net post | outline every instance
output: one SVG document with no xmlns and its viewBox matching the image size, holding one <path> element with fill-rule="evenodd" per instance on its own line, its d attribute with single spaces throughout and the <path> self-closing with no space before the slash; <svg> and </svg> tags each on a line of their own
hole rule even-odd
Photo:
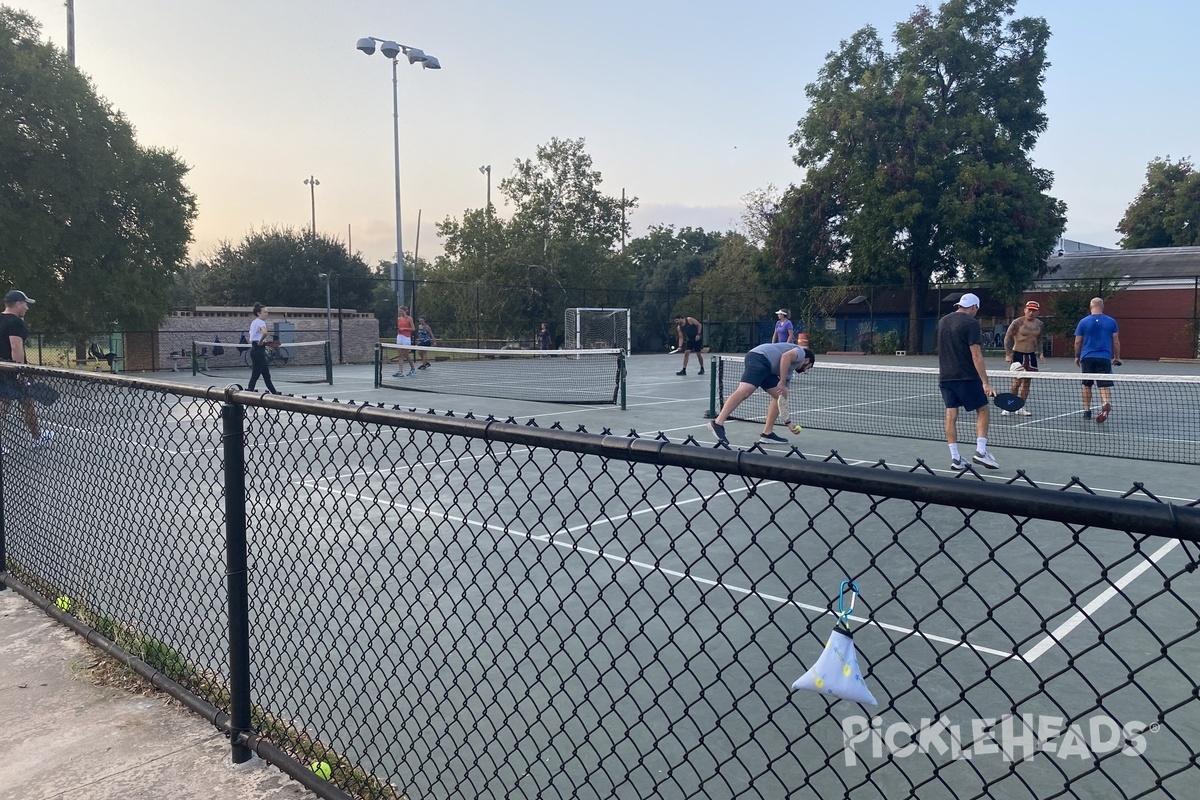
<svg viewBox="0 0 1200 800">
<path fill-rule="evenodd" d="M 382 385 L 382 344 L 376 343 L 374 351 L 374 388 L 380 388 Z"/>
<path fill-rule="evenodd" d="M 618 370 L 620 398 L 620 410 L 626 410 L 627 406 L 626 381 L 627 371 L 626 357 L 624 353 L 618 354 Z"/>
<path fill-rule="evenodd" d="M 324 348 L 324 352 L 326 372 L 326 381 L 329 385 L 333 384 L 332 354 L 331 349 L 331 342 L 326 340 Z"/>
<path fill-rule="evenodd" d="M 199 368 L 199 363 L 194 343 L 189 348 L 191 352 L 192 374 L 194 376 L 200 375 Z"/>
<path fill-rule="evenodd" d="M 704 418 L 709 419 L 715 419 L 717 416 L 716 401 L 717 403 L 717 390 L 718 378 L 717 374 L 718 368 L 718 357 L 712 355 L 710 365 L 710 394 L 709 398 L 710 404 Z"/>
</svg>

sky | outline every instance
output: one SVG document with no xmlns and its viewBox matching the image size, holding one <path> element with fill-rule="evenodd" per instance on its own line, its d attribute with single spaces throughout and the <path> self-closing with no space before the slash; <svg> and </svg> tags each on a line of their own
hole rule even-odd
<svg viewBox="0 0 1200 800">
<path fill-rule="evenodd" d="M 506 215 L 498 183 L 550 138 L 583 138 L 608 195 L 637 197 L 639 206 L 628 219 L 635 237 L 658 223 L 726 231 L 738 225 L 744 194 L 771 184 L 781 188 L 803 180 L 787 142 L 807 108 L 804 86 L 814 80 L 827 54 L 864 25 L 873 25 L 889 43 L 894 26 L 917 6 L 912 0 L 859 0 L 850 4 L 801 0 L 610 0 L 586 3 L 569 0 L 195 0 L 75 0 L 76 62 L 101 94 L 135 126 L 140 144 L 171 149 L 192 168 L 186 181 L 199 200 L 191 256 L 201 259 L 223 241 L 238 243 L 248 232 L 275 225 L 305 230 L 311 223 L 310 175 L 321 183 L 313 189 L 317 230 L 351 244 L 369 263 L 392 259 L 396 250 L 391 66 L 380 53 L 368 57 L 354 48 L 359 37 L 373 36 L 420 48 L 440 59 L 441 71 L 401 63 L 399 73 L 400 145 L 404 249 L 430 259 L 441 253 L 434 224 L 486 204 L 487 178 L 478 167 L 492 165 L 492 202 Z M 1199 156 L 1200 104 L 1195 102 L 1196 33 L 1200 28 L 1200 4 L 1168 0 L 1022 0 L 1016 14 L 1046 17 L 1052 32 L 1046 88 L 1049 125 L 1034 153 L 1035 163 L 1056 175 L 1052 195 L 1068 203 L 1067 238 L 1112 247 L 1120 237 L 1114 228 L 1144 182 L 1146 164 L 1155 157 Z M 0 0 L 39 19 L 44 37 L 66 49 L 67 26 L 64 0 Z"/>
</svg>

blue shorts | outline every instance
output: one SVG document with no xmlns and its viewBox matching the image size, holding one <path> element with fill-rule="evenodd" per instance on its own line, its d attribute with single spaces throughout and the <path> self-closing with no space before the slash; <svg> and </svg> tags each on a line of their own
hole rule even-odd
<svg viewBox="0 0 1200 800">
<path fill-rule="evenodd" d="M 982 381 L 978 378 L 973 379 L 943 381 L 939 384 L 946 408 L 955 408 L 962 407 L 969 411 L 975 411 L 987 405 L 987 397 L 984 392 Z"/>
<path fill-rule="evenodd" d="M 1081 368 L 1083 374 L 1112 374 L 1112 360 L 1105 358 L 1093 358 L 1081 358 Z M 1096 381 L 1088 380 L 1083 380 L 1082 385 L 1086 387 L 1091 387 L 1094 383 L 1101 388 L 1108 388 L 1113 386 L 1113 382 L 1101 380 Z"/>
<path fill-rule="evenodd" d="M 774 388 L 779 384 L 780 380 L 778 376 L 773 374 L 769 360 L 759 353 L 747 353 L 745 358 L 743 375 L 740 379 L 742 383 L 747 383 L 766 390 Z"/>
</svg>

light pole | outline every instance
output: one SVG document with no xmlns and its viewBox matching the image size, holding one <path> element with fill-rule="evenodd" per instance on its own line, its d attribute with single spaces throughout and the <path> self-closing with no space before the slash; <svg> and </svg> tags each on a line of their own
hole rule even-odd
<svg viewBox="0 0 1200 800">
<path fill-rule="evenodd" d="M 311 234 L 313 239 L 315 240 L 315 187 L 320 185 L 320 181 L 311 176 L 302 182 L 310 187 L 310 195 L 312 211 L 312 223 Z"/>
<path fill-rule="evenodd" d="M 332 345 L 331 305 L 330 284 L 330 277 L 328 273 L 320 273 L 319 278 L 325 279 L 326 291 L 327 330 L 327 342 Z"/>
<path fill-rule="evenodd" d="M 479 167 L 480 174 L 486 174 L 487 182 L 487 214 L 490 218 L 491 206 L 490 196 L 491 186 L 491 165 L 484 165 Z"/>
<path fill-rule="evenodd" d="M 419 63 L 426 69 L 441 69 L 440 63 L 436 57 L 427 54 L 421 49 L 374 37 L 364 37 L 357 41 L 356 48 L 367 55 L 373 55 L 378 41 L 380 53 L 392 61 L 395 185 L 396 247 L 397 248 L 395 273 L 397 308 L 404 305 L 404 259 L 402 239 L 399 131 L 398 102 L 398 57 L 402 54 L 407 57 L 409 65 Z"/>
</svg>

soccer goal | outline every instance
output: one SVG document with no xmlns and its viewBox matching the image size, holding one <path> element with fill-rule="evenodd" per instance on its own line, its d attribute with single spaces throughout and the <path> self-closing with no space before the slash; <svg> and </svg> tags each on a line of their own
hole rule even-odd
<svg viewBox="0 0 1200 800">
<path fill-rule="evenodd" d="M 569 308 L 565 310 L 564 333 L 564 348 L 577 350 L 618 348 L 628 353 L 630 348 L 630 314 L 628 308 Z"/>
</svg>

